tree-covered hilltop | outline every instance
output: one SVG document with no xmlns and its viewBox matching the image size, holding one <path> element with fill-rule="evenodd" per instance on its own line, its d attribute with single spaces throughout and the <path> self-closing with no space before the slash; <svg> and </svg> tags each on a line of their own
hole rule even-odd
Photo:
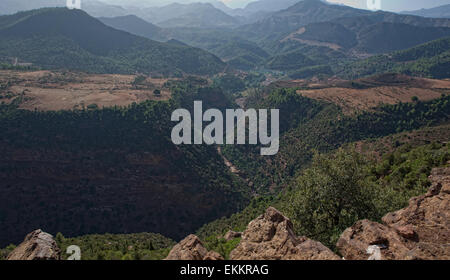
<svg viewBox="0 0 450 280">
<path fill-rule="evenodd" d="M 157 42 L 108 27 L 98 20 L 79 10 L 71 10 L 64 8 L 36 10 L 0 17 L 0 57 L 17 57 L 21 60 L 49 69 L 66 69 L 100 73 L 132 73 L 161 74 L 169 76 L 179 76 L 184 73 L 206 75 L 220 72 L 225 69 L 225 64 L 217 57 L 205 51 L 187 46 L 170 44 Z"/>
<path fill-rule="evenodd" d="M 266 65 L 268 68 L 272 69 L 285 71 L 288 76 L 294 79 L 302 79 L 314 77 L 327 77 L 336 76 L 340 78 L 350 80 L 382 73 L 400 73 L 413 76 L 420 77 L 441 79 L 450 77 L 449 66 L 449 55 L 450 38 L 446 37 L 413 47 L 408 49 L 376 55 L 363 59 L 358 59 L 352 58 L 343 52 L 335 50 L 322 46 L 296 46 L 289 43 L 284 43 L 278 47 L 282 49 L 286 48 L 287 51 L 280 50 L 281 54 L 278 54 L 269 59 Z"/>
<path fill-rule="evenodd" d="M 390 72 L 401 73 L 414 76 L 440 79 L 450 77 L 450 38 L 444 38 L 423 44 L 410 49 L 394 52 L 390 54 L 377 55 L 366 59 L 344 64 L 337 66 L 333 66 L 335 74 L 345 79 L 352 79 L 382 73 Z"/>
</svg>

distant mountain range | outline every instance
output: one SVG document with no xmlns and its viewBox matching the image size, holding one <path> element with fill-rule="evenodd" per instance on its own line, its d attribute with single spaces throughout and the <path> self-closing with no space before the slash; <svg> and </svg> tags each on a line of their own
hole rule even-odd
<svg viewBox="0 0 450 280">
<path fill-rule="evenodd" d="M 251 2 L 243 8 L 234 9 L 226 11 L 228 14 L 246 19 L 248 21 L 255 21 L 263 18 L 270 14 L 287 8 L 303 0 L 261 0 L 257 1 Z"/>
<path fill-rule="evenodd" d="M 134 16 L 100 19 L 106 24 L 118 29 L 155 40 L 166 41 L 172 39 L 197 47 L 204 49 L 218 56 L 232 66 L 238 69 L 248 70 L 258 66 L 284 71 L 297 71 L 306 67 L 317 67 L 332 64 L 340 60 L 364 58 L 372 55 L 407 49 L 437 39 L 450 36 L 450 20 L 429 18 L 385 12 L 373 12 L 340 5 L 331 5 L 318 0 L 305 0 L 283 10 L 272 14 L 256 23 L 239 27 L 235 29 L 195 28 L 182 27 L 166 28 L 160 28 Z M 328 65 L 325 72 L 330 73 Z"/>
<path fill-rule="evenodd" d="M 245 8 L 233 9 L 218 0 L 200 3 L 174 3 L 162 6 L 150 7 L 148 5 L 140 6 L 135 2 L 123 6 L 106 3 L 100 0 L 84 0 L 81 8 L 93 17 L 117 17 L 131 15 L 135 15 L 151 23 L 164 27 L 192 27 L 199 28 L 232 27 L 248 25 L 242 29 L 254 32 L 263 33 L 268 31 L 273 32 L 281 32 L 314 22 L 320 17 L 328 21 L 336 18 L 349 16 L 354 17 L 357 10 L 360 15 L 370 13 L 369 11 L 355 9 L 348 14 L 350 8 L 342 5 L 331 5 L 321 0 L 260 0 L 249 3 Z M 36 0 L 31 2 L 27 0 L 3 0 L 0 4 L 0 14 L 11 14 L 21 11 L 36 9 L 46 7 L 65 7 L 65 0 Z M 402 13 L 405 14 L 438 18 L 450 18 L 450 5 L 428 9 Z M 316 14 L 310 9 L 317 9 L 316 5 L 329 6 L 327 11 L 320 11 Z"/>
<path fill-rule="evenodd" d="M 211 1 L 211 3 L 191 3 L 185 4 L 175 3 L 159 7 L 150 7 L 139 9 L 129 9 L 130 12 L 150 22 L 158 25 L 162 27 L 203 27 L 207 28 L 236 26 L 249 23 L 252 23 L 265 17 L 271 13 L 285 9 L 303 0 L 261 0 L 252 2 L 242 9 L 232 9 L 219 1 Z"/>
<path fill-rule="evenodd" d="M 7 57 L 17 57 L 24 61 L 30 62 L 46 68 L 66 68 L 90 72 L 107 73 L 157 73 L 167 75 L 179 75 L 183 73 L 194 74 L 212 74 L 223 70 L 225 65 L 220 59 L 205 51 L 187 46 L 182 46 L 157 42 L 109 27 L 80 10 L 69 10 L 65 8 L 47 8 L 0 17 L 0 56 Z"/>
<path fill-rule="evenodd" d="M 383 53 L 405 49 L 430 41 L 444 37 L 450 36 L 450 28 L 446 27 L 438 27 L 417 25 L 402 23 L 401 20 L 396 19 L 391 22 L 386 20 L 382 20 L 378 15 L 368 15 L 370 16 L 342 18 L 331 21 L 323 22 L 315 22 L 302 27 L 289 35 L 281 41 L 281 45 L 288 41 L 304 45 L 317 46 L 325 46 L 335 50 L 346 51 L 352 50 L 361 53 L 369 55 Z"/>
<path fill-rule="evenodd" d="M 445 38 L 429 42 L 409 49 L 381 55 L 374 56 L 369 58 L 338 67 L 335 71 L 337 75 L 345 79 L 352 79 L 381 73 L 392 72 L 401 73 L 414 76 L 433 78 L 446 78 L 450 77 L 450 37 Z"/>
<path fill-rule="evenodd" d="M 175 3 L 159 8 L 150 8 L 142 10 L 142 14 L 143 18 L 162 27 L 229 27 L 235 26 L 239 23 L 237 19 L 214 7 L 212 4 L 207 3 L 179 4 Z"/>
<path fill-rule="evenodd" d="M 259 0 L 261 1 L 250 2 L 244 9 L 245 11 L 249 13 L 266 12 L 273 12 L 282 10 L 294 5 L 295 4 L 302 1 L 303 0 L 276 0 L 278 1 L 270 0 Z"/>
<path fill-rule="evenodd" d="M 332 73 L 330 66 L 340 61 L 364 59 L 370 56 L 403 50 L 445 37 L 450 36 L 450 18 L 430 18 L 379 11 L 375 12 L 326 3 L 319 0 L 305 0 L 292 4 L 294 0 L 286 0 L 275 3 L 271 0 L 262 0 L 248 5 L 243 11 L 266 14 L 254 23 L 241 25 L 246 21 L 245 16 L 232 16 L 226 13 L 237 12 L 219 3 L 172 4 L 160 7 L 153 7 L 140 9 L 127 7 L 125 11 L 131 14 L 114 17 L 98 17 L 102 23 L 116 29 L 114 34 L 97 20 L 92 25 L 100 31 L 99 37 L 106 36 L 102 43 L 91 29 L 84 34 L 89 39 L 79 36 L 74 41 L 73 30 L 59 30 L 54 34 L 54 28 L 36 30 L 42 23 L 32 27 L 28 34 L 40 37 L 45 47 L 52 40 L 57 40 L 56 46 L 69 45 L 63 56 L 67 61 L 53 59 L 49 65 L 44 51 L 27 43 L 27 38 L 22 37 L 21 41 L 17 40 L 18 33 L 6 33 L 0 55 L 19 57 L 23 60 L 47 67 L 59 67 L 63 65 L 81 70 L 128 73 L 132 69 L 144 72 L 179 73 L 196 73 L 207 74 L 216 73 L 225 68 L 225 64 L 212 55 L 190 47 L 200 48 L 217 56 L 234 68 L 248 70 L 259 67 L 291 72 L 303 71 L 307 68 L 307 73 L 317 73 L 316 68 L 311 72 L 309 67 L 319 67 L 319 72 Z M 17 17 L 24 20 L 26 13 L 13 16 L 0 18 L 5 23 L 3 33 L 27 22 L 8 22 Z M 189 49 L 188 56 L 194 53 L 188 63 L 182 63 L 184 59 L 180 49 Z M 161 54 L 157 57 L 149 51 L 156 47 Z M 139 61 L 135 53 L 139 53 L 147 59 Z M 33 11 L 31 15 L 42 17 L 42 12 Z M 88 1 L 85 7 L 89 7 L 89 3 L 97 5 L 102 2 Z M 90 63 L 86 58 L 90 57 L 99 63 Z M 104 50 L 96 53 L 93 46 L 99 49 L 104 46 Z M 83 21 L 89 22 L 94 19 L 87 20 L 85 12 Z M 56 22 L 65 20 L 59 15 Z M 169 59 L 162 60 L 168 54 L 172 54 Z M 47 52 L 55 47 L 47 46 Z M 120 7 L 115 12 L 123 12 Z M 43 40 L 49 36 L 51 40 Z M 28 27 L 22 26 L 22 31 Z M 112 5 L 104 7 L 116 7 Z M 125 31 L 132 34 L 117 31 Z"/>
<path fill-rule="evenodd" d="M 136 16 L 132 15 L 117 17 L 109 18 L 105 17 L 97 18 L 105 24 L 114 28 L 120 30 L 126 31 L 136 35 L 140 36 L 154 40 L 161 41 L 166 41 L 167 37 L 163 33 L 163 29 Z"/>
<path fill-rule="evenodd" d="M 319 0 L 304 0 L 286 9 L 274 13 L 264 19 L 252 24 L 241 27 L 240 30 L 258 37 L 263 36 L 273 37 L 276 34 L 287 34 L 294 31 L 299 28 L 310 23 L 330 20 L 343 17 L 351 17 L 371 14 L 369 11 L 356 9 L 345 6 L 337 5 L 331 5 L 324 3 Z"/>
<path fill-rule="evenodd" d="M 403 15 L 387 12 L 373 12 L 365 10 L 357 9 L 346 6 L 329 4 L 319 0 L 304 0 L 284 10 L 272 14 L 264 19 L 252 24 L 240 27 L 239 30 L 251 36 L 260 38 L 262 35 L 273 39 L 277 36 L 286 35 L 297 30 L 302 27 L 311 23 L 331 21 L 338 19 L 350 19 L 350 21 L 357 17 L 362 17 L 361 23 L 365 24 L 364 21 L 375 22 L 383 22 L 402 23 L 419 26 L 450 27 L 450 21 L 446 19 L 431 19 L 408 15 Z"/>
<path fill-rule="evenodd" d="M 112 5 L 101 1 L 93 0 L 84 0 L 82 3 L 82 9 L 92 16 L 97 17 L 117 17 L 131 15 L 135 15 L 151 23 L 159 25 L 162 27 L 204 27 L 208 28 L 221 27 L 232 27 L 243 24 L 257 21 L 272 12 L 286 8 L 302 0 L 262 0 L 250 3 L 245 9 L 231 9 L 223 3 L 219 1 L 212 1 L 209 3 L 174 3 L 162 6 L 154 7 L 121 6 L 117 5 Z M 0 4 L 0 14 L 12 14 L 17 12 L 47 7 L 65 7 L 65 0 L 36 0 L 31 2 L 27 0 L 3 0 Z"/>
<path fill-rule="evenodd" d="M 126 17 L 104 18 L 99 18 L 103 23 L 117 29 L 129 32 L 136 35 L 163 42 L 170 41 L 179 44 L 183 43 L 204 49 L 218 56 L 225 61 L 231 66 L 241 69 L 249 70 L 257 65 L 264 64 L 265 60 L 269 57 L 269 54 L 255 43 L 247 40 L 232 31 L 227 31 L 218 29 L 180 28 L 161 28 L 138 17 L 134 16 L 124 16 Z"/>
<path fill-rule="evenodd" d="M 450 18 L 450 4 L 442 6 L 441 6 L 429 9 L 424 9 L 412 11 L 407 11 L 401 13 L 406 14 L 407 14 L 425 17 L 436 18 Z"/>
</svg>

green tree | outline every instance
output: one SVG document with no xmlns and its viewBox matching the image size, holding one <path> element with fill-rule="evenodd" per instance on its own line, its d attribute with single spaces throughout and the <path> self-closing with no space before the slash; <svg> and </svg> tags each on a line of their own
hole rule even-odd
<svg viewBox="0 0 450 280">
<path fill-rule="evenodd" d="M 328 246 L 333 247 L 343 230 L 350 226 L 359 219 L 369 218 L 376 219 L 379 215 L 373 199 L 377 196 L 375 189 L 367 178 L 369 176 L 368 163 L 361 155 L 354 151 L 348 152 L 340 148 L 333 156 L 315 154 L 311 168 L 307 169 L 304 174 L 298 178 L 286 210 L 287 215 L 293 220 L 296 232 L 320 241 Z"/>
<path fill-rule="evenodd" d="M 65 238 L 61 232 L 58 232 L 55 237 L 55 240 L 59 246 L 60 245 L 65 241 Z"/>
</svg>

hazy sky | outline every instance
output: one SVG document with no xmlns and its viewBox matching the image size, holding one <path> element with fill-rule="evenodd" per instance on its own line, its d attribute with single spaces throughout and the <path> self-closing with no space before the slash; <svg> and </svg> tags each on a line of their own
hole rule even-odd
<svg viewBox="0 0 450 280">
<path fill-rule="evenodd" d="M 381 8 L 384 10 L 394 11 L 417 10 L 423 8 L 430 8 L 446 4 L 450 4 L 450 0 L 377 0 L 381 2 Z M 158 6 L 175 2 L 181 3 L 198 2 L 208 2 L 208 0 L 103 0 L 104 2 L 117 3 L 126 3 L 130 5 L 134 5 L 138 3 L 146 4 L 148 6 Z M 378 1 L 376 0 L 327 0 L 327 1 L 336 3 L 340 3 L 359 8 L 367 8 L 366 1 Z M 254 1 L 256 0 L 217 0 L 224 2 L 229 6 L 235 8 L 243 7 L 250 2 Z"/>
</svg>

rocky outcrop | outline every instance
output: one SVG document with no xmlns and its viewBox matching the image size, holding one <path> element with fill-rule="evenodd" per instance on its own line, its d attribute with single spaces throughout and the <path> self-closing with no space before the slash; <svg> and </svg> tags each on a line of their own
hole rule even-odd
<svg viewBox="0 0 450 280">
<path fill-rule="evenodd" d="M 25 240 L 15 249 L 8 255 L 7 260 L 61 260 L 61 252 L 52 235 L 46 233 L 41 230 L 35 230 L 26 236 Z"/>
<path fill-rule="evenodd" d="M 337 246 L 340 252 L 348 260 L 360 260 L 367 259 L 374 255 L 374 251 L 368 250 L 375 245 L 380 253 L 380 259 L 392 260 L 441 259 L 450 260 L 450 168 L 437 168 L 432 171 L 430 178 L 432 185 L 427 194 L 410 199 L 409 206 L 401 210 L 388 214 L 382 219 L 383 224 L 373 222 L 365 220 L 359 221 L 349 229 L 345 230 L 338 241 Z"/>
<path fill-rule="evenodd" d="M 237 248 L 232 251 L 230 256 L 232 260 L 339 260 L 340 258 L 329 249 L 319 242 L 313 241 L 304 237 L 298 237 L 294 234 L 292 222 L 272 206 L 266 210 L 265 214 L 250 222 L 247 228 L 242 235 L 242 239 Z"/>
<path fill-rule="evenodd" d="M 229 231 L 224 235 L 224 239 L 227 241 L 229 241 L 233 239 L 240 238 L 242 236 L 242 232 Z"/>
<path fill-rule="evenodd" d="M 213 251 L 209 252 L 203 245 L 199 238 L 194 235 L 190 235 L 173 247 L 168 256 L 165 260 L 223 260 L 223 257 L 219 254 Z"/>
<path fill-rule="evenodd" d="M 394 230 L 385 225 L 367 220 L 363 220 L 355 223 L 352 227 L 345 230 L 338 241 L 337 247 L 344 258 L 348 260 L 368 260 L 374 252 L 369 249 L 369 247 L 377 246 L 378 250 L 382 251 L 382 259 L 401 259 L 410 250 L 405 246 L 403 238 L 397 234 Z"/>
</svg>

